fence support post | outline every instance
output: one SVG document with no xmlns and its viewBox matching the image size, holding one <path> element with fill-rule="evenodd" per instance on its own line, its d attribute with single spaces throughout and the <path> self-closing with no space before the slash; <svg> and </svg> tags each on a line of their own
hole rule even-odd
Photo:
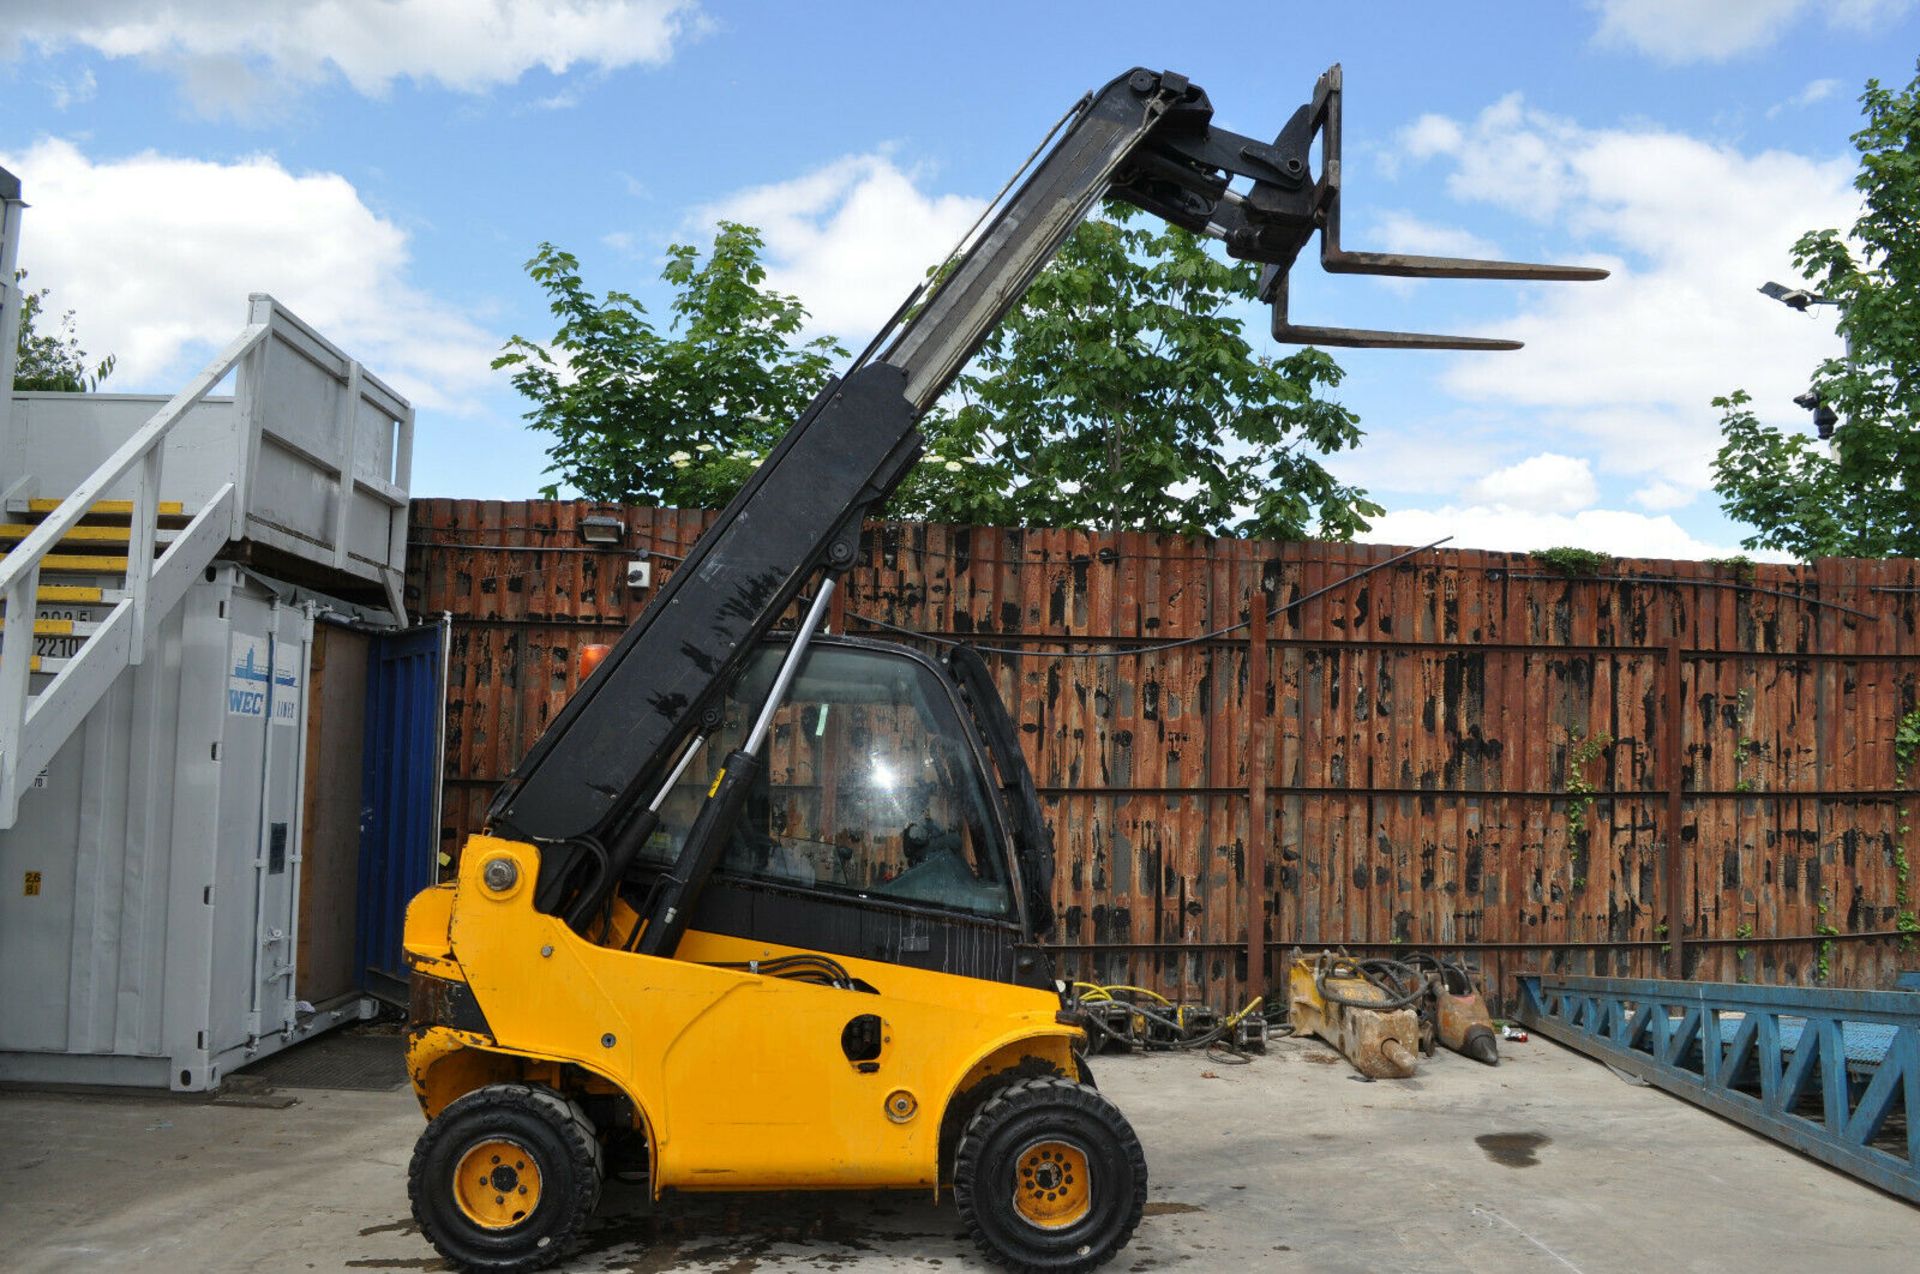
<svg viewBox="0 0 1920 1274">
<path fill-rule="evenodd" d="M 1250 728 L 1247 753 L 1249 804 L 1248 841 L 1245 859 L 1247 998 L 1265 993 L 1269 981 L 1266 976 L 1266 948 L 1265 881 L 1268 844 L 1268 775 L 1271 764 L 1270 746 L 1271 724 L 1267 693 L 1269 654 L 1267 640 L 1268 612 L 1272 605 L 1263 570 L 1250 593 L 1251 610 L 1246 668 Z"/>
<path fill-rule="evenodd" d="M 1665 792 L 1663 891 L 1668 948 L 1667 975 L 1676 978 L 1684 977 L 1686 930 L 1684 914 L 1685 904 L 1684 853 L 1682 836 L 1684 763 L 1682 737 L 1684 714 L 1679 604 L 1676 596 L 1671 607 L 1662 668 L 1662 689 L 1658 699 L 1660 714 L 1660 741 L 1656 750 L 1660 783 Z"/>
</svg>

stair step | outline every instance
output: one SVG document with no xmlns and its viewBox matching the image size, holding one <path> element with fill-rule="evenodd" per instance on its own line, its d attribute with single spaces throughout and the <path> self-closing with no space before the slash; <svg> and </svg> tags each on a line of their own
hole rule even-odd
<svg viewBox="0 0 1920 1274">
<path fill-rule="evenodd" d="M 84 516 L 89 518 L 128 519 L 133 513 L 133 500 L 106 500 L 94 503 Z M 6 510 L 9 514 L 24 513 L 44 516 L 57 510 L 63 501 L 58 499 L 44 499 L 38 498 L 23 500 L 17 499 L 7 501 Z M 158 507 L 158 516 L 173 518 L 184 517 L 188 514 L 182 501 L 160 501 Z"/>
<path fill-rule="evenodd" d="M 33 628 L 35 636 L 89 636 L 96 632 L 101 626 L 99 622 L 67 619 L 50 619 L 40 618 L 35 620 Z M 5 617 L 0 614 L 0 633 L 4 632 L 6 625 Z"/>
<path fill-rule="evenodd" d="M 29 669 L 35 672 L 56 672 L 77 655 L 86 643 L 84 638 L 55 638 L 50 640 L 57 644 L 49 648 L 42 648 L 45 653 L 35 653 L 30 656 Z M 0 642 L 0 650 L 4 650 L 4 642 Z"/>
<path fill-rule="evenodd" d="M 41 558 L 40 566 L 43 573 L 126 574 L 129 559 L 125 556 L 50 553 Z"/>
<path fill-rule="evenodd" d="M 44 585 L 36 592 L 36 604 L 41 605 L 70 605 L 77 604 L 100 605 L 113 605 L 127 597 L 124 590 L 92 586 L 54 585 Z"/>
<path fill-rule="evenodd" d="M 56 543 L 61 547 L 71 547 L 83 550 L 91 548 L 128 548 L 131 540 L 131 526 L 123 525 L 83 525 L 73 528 Z M 0 523 L 0 545 L 18 544 L 36 529 L 34 525 L 19 523 Z M 156 528 L 155 535 L 156 550 L 171 542 L 180 534 L 176 529 Z"/>
</svg>

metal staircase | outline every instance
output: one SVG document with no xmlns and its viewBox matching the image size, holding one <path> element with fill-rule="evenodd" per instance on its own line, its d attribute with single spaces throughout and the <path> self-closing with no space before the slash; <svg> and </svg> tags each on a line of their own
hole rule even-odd
<svg viewBox="0 0 1920 1274">
<path fill-rule="evenodd" d="M 127 597 L 128 556 L 131 551 L 133 506 L 129 501 L 103 501 L 84 513 L 81 523 L 68 532 L 42 560 L 28 673 L 50 677 L 63 671 L 87 641 L 99 631 L 107 614 Z M 9 553 L 59 507 L 59 501 L 43 499 L 13 499 L 4 510 L 7 521 L 0 523 L 0 553 Z M 192 520 L 180 501 L 163 501 L 157 506 L 155 550 L 161 553 Z M 8 635 L 5 616 L 0 614 L 0 652 Z"/>
<path fill-rule="evenodd" d="M 124 671 L 145 661 L 159 626 L 216 557 L 227 556 L 339 594 L 381 599 L 404 624 L 401 588 L 413 417 L 405 400 L 264 294 L 250 298 L 248 325 L 171 400 L 112 394 L 14 394 L 0 420 L 0 501 L 4 502 L 0 565 L 0 831 L 14 826 L 23 794 Z M 212 395 L 231 376 L 232 398 Z"/>
</svg>

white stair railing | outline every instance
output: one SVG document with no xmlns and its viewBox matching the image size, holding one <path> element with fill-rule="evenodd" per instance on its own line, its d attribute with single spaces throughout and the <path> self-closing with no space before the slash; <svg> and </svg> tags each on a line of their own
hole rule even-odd
<svg viewBox="0 0 1920 1274">
<path fill-rule="evenodd" d="M 141 663 L 158 622 L 175 606 L 191 581 L 226 543 L 236 522 L 235 483 L 222 484 L 160 558 L 153 557 L 159 512 L 162 445 L 175 426 L 269 336 L 270 322 L 251 322 L 206 368 L 133 434 L 0 562 L 0 596 L 6 603 L 6 640 L 0 640 L 0 829 L 13 825 L 22 785 L 44 765 L 126 666 Z M 29 697 L 29 677 L 42 561 L 108 492 L 137 469 L 127 557 L 126 593 L 94 634 L 40 694 Z M 238 429 L 236 473 L 245 473 L 250 441 L 245 427 Z"/>
</svg>

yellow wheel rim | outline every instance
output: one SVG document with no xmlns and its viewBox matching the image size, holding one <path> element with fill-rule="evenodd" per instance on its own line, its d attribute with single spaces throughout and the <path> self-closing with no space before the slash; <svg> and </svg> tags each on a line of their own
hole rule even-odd
<svg viewBox="0 0 1920 1274">
<path fill-rule="evenodd" d="M 455 1172 L 453 1194 L 462 1213 L 475 1224 L 489 1230 L 507 1230 L 527 1221 L 539 1204 L 542 1178 L 534 1156 L 519 1143 L 501 1136 L 476 1142 L 461 1158 Z"/>
<path fill-rule="evenodd" d="M 1071 1142 L 1049 1139 L 1033 1142 L 1022 1151 L 1016 1160 L 1013 1207 L 1023 1220 L 1039 1229 L 1056 1230 L 1076 1224 L 1089 1214 L 1092 1202 L 1091 1183 L 1086 1151 Z"/>
</svg>

